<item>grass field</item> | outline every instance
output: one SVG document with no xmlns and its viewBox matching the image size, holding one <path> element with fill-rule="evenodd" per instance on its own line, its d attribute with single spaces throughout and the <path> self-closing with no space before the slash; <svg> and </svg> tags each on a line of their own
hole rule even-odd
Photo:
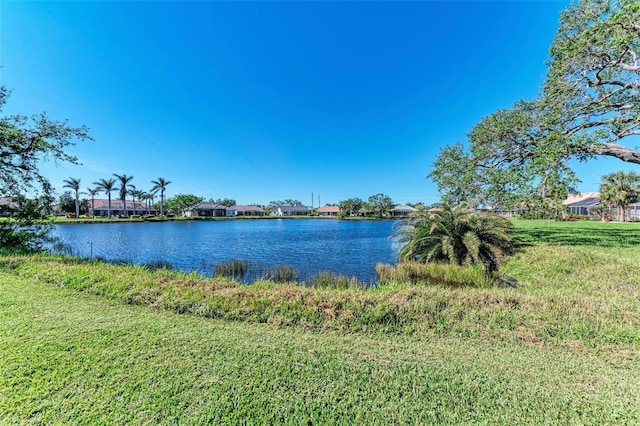
<svg viewBox="0 0 640 426">
<path fill-rule="evenodd" d="M 352 288 L 335 290 L 263 283 L 251 287 L 165 271 L 150 272 L 139 267 L 107 265 L 57 256 L 18 255 L 5 252 L 0 258 L 0 423 L 217 424 L 259 423 L 316 424 L 439 424 L 462 423 L 511 424 L 636 424 L 640 423 L 640 269 L 640 225 L 634 224 L 569 223 L 516 221 L 519 251 L 503 269 L 520 281 L 517 289 L 412 285 L 397 283 L 367 290 Z"/>
</svg>

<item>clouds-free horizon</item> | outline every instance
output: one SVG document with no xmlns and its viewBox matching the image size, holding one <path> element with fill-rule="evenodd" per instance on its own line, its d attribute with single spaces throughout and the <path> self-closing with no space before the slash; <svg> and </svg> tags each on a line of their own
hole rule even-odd
<svg viewBox="0 0 640 426">
<path fill-rule="evenodd" d="M 270 200 L 297 199 L 309 204 L 319 196 L 322 205 L 384 192 L 397 203 L 439 201 L 438 189 L 426 177 L 440 148 L 466 139 L 466 134 L 484 115 L 536 96 L 545 74 L 548 48 L 556 32 L 559 13 L 569 2 L 52 2 L 11 1 L 0 4 L 0 83 L 14 90 L 4 112 L 28 114 L 46 111 L 50 117 L 87 125 L 96 142 L 78 144 L 72 151 L 84 165 L 79 166 L 44 163 L 43 168 L 60 194 L 64 178 L 80 178 L 83 189 L 115 173 L 133 175 L 136 187 L 147 191 L 159 176 L 171 181 L 166 194 L 191 193 L 208 198 L 232 198 L 241 204 L 267 204 Z M 602 175 L 622 168 L 618 161 L 601 160 L 577 167 L 584 191 L 597 190 Z"/>
</svg>

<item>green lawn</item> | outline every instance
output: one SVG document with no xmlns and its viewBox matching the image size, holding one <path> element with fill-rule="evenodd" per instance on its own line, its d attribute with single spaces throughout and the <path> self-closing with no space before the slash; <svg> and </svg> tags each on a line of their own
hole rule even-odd
<svg viewBox="0 0 640 426">
<path fill-rule="evenodd" d="M 190 276 L 46 256 L 0 255 L 0 424 L 123 424 L 226 424 L 401 424 L 466 423 L 503 424 L 639 424 L 640 413 L 640 248 L 635 242 L 640 236 L 640 224 L 565 223 L 516 221 L 520 250 L 503 269 L 520 280 L 519 289 L 492 289 L 397 285 L 369 290 L 327 290 L 268 284 L 247 287 Z"/>
</svg>

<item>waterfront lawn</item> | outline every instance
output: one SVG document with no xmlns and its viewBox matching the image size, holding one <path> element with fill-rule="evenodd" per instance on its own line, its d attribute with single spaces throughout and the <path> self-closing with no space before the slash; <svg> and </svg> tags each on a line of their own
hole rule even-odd
<svg viewBox="0 0 640 426">
<path fill-rule="evenodd" d="M 595 423 L 636 424 L 640 421 L 639 388 L 640 365 L 636 352 L 611 349 L 601 352 L 576 345 L 548 345 L 482 336 L 468 337 L 386 333 L 317 332 L 302 328 L 213 320 L 123 304 L 0 270 L 0 423 L 5 424 L 337 424 L 440 424 L 463 423 L 509 424 L 546 423 Z"/>
<path fill-rule="evenodd" d="M 265 282 L 246 287 L 225 279 L 210 279 L 163 270 L 154 271 L 138 266 L 119 266 L 61 256 L 0 252 L 0 423 L 292 423 L 487 423 L 491 424 L 564 423 L 637 424 L 640 420 L 640 275 L 640 225 L 586 222 L 515 221 L 518 250 L 502 270 L 519 280 L 519 288 L 511 289 L 394 283 L 374 288 L 323 289 Z"/>
</svg>

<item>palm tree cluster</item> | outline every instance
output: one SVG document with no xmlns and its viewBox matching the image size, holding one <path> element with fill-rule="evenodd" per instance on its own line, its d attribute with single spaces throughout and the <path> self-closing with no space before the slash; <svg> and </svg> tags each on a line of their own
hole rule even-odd
<svg viewBox="0 0 640 426">
<path fill-rule="evenodd" d="M 146 201 L 149 208 L 155 198 L 155 194 L 159 191 L 161 195 L 161 215 L 164 216 L 164 193 L 167 187 L 171 182 L 161 177 L 151 182 L 153 186 L 149 192 L 146 192 L 138 189 L 131 183 L 133 176 L 114 174 L 115 178 L 101 179 L 93 183 L 94 188 L 89 188 L 83 193 L 91 196 L 91 211 L 94 212 L 94 204 L 95 196 L 103 191 L 108 198 L 108 217 L 112 218 L 112 210 L 111 206 L 112 192 L 117 191 L 120 199 L 123 203 L 123 211 L 126 218 L 128 214 L 126 201 L 129 194 L 132 197 L 134 214 L 136 214 L 136 206 L 135 201 Z M 75 193 L 76 217 L 79 217 L 79 208 L 80 202 L 79 198 L 80 190 L 80 179 L 70 178 L 64 181 L 64 187 L 72 189 Z"/>
<path fill-rule="evenodd" d="M 600 201 L 606 205 L 617 208 L 618 212 L 618 219 L 624 222 L 626 219 L 626 207 L 635 202 L 640 198 L 640 175 L 633 172 L 618 171 L 618 172 L 603 176 L 600 191 Z"/>
<path fill-rule="evenodd" d="M 401 260 L 413 260 L 421 262 L 431 262 L 448 263 L 461 265 L 481 263 L 485 271 L 489 276 L 495 274 L 506 256 L 512 251 L 512 244 L 511 233 L 513 226 L 507 219 L 493 214 L 473 211 L 463 204 L 453 207 L 446 205 L 438 212 L 417 213 L 399 222 L 396 226 L 396 231 L 393 235 L 401 246 L 399 256 Z"/>
</svg>

